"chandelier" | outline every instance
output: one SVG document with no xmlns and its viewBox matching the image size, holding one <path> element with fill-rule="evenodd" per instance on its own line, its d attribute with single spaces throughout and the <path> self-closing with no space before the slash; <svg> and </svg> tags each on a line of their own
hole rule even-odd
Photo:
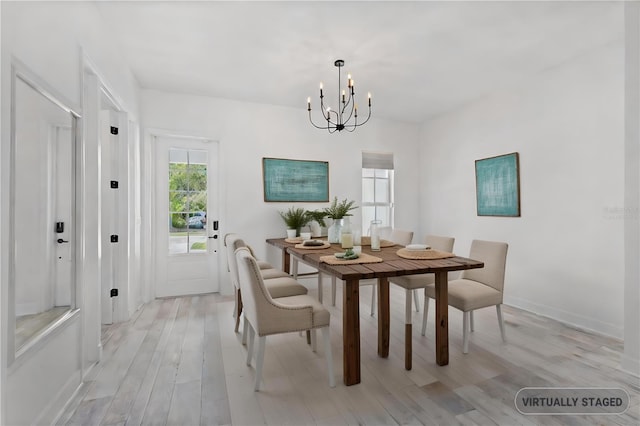
<svg viewBox="0 0 640 426">
<path fill-rule="evenodd" d="M 338 69 L 338 106 L 335 110 L 324 104 L 323 85 L 321 81 L 320 86 L 320 107 L 321 113 L 326 125 L 316 125 L 313 121 L 311 114 L 311 98 L 307 98 L 309 116 L 309 120 L 313 126 L 319 129 L 326 129 L 331 133 L 338 132 L 345 130 L 352 132 L 358 127 L 366 123 L 369 119 L 371 115 L 371 93 L 368 94 L 368 117 L 362 122 L 358 124 L 358 107 L 355 103 L 354 81 L 349 73 L 347 76 L 348 81 L 346 90 L 341 88 L 341 69 L 344 65 L 344 60 L 338 59 L 333 63 Z"/>
</svg>

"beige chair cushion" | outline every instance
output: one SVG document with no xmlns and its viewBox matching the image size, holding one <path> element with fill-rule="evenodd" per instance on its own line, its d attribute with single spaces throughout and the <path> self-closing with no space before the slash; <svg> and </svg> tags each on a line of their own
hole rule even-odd
<svg viewBox="0 0 640 426">
<path fill-rule="evenodd" d="M 274 268 L 270 269 L 260 269 L 261 274 L 264 279 L 269 279 L 285 277 L 290 277 L 289 274 Z"/>
<path fill-rule="evenodd" d="M 308 289 L 293 278 L 286 276 L 288 277 L 278 277 L 264 280 L 264 284 L 272 298 L 277 298 L 301 295 L 305 295 L 308 293 Z"/>
<path fill-rule="evenodd" d="M 287 306 L 306 305 L 311 305 L 313 309 L 312 326 L 314 328 L 328 326 L 330 322 L 330 312 L 316 299 L 307 295 L 298 295 L 289 297 L 279 298 L 277 302 Z"/>
<path fill-rule="evenodd" d="M 435 274 L 418 274 L 416 275 L 410 275 L 394 277 L 390 277 L 389 280 L 390 282 L 406 289 L 415 289 L 422 288 L 430 284 L 433 284 L 435 279 Z"/>
<path fill-rule="evenodd" d="M 294 296 L 299 303 L 283 304 L 278 301 L 281 299 L 273 299 L 268 292 L 256 261 L 250 254 L 246 247 L 241 247 L 235 251 L 239 275 L 239 281 L 243 299 L 245 316 L 258 336 L 307 330 L 317 327 L 319 322 L 325 321 L 329 313 L 321 312 L 325 308 L 312 298 L 305 296 Z"/>
<path fill-rule="evenodd" d="M 251 255 L 255 258 L 260 269 L 274 269 L 274 267 L 266 261 L 258 260 L 253 249 L 250 245 L 247 244 L 246 246 L 249 250 Z"/>
<path fill-rule="evenodd" d="M 270 281 L 266 286 L 272 297 L 276 298 L 296 295 L 307 294 L 308 289 L 295 280 L 291 278 L 288 274 L 274 268 L 262 269 L 258 267 L 263 279 Z M 251 255 L 251 251 L 237 234 L 230 233 L 225 236 L 225 244 L 227 248 L 228 258 L 228 264 L 231 275 L 231 281 L 236 288 L 240 288 L 238 280 L 238 267 L 235 252 L 238 248 L 246 247 Z"/>
<path fill-rule="evenodd" d="M 260 269 L 275 269 L 271 264 L 265 261 L 259 260 L 257 260 L 257 263 Z"/>
<path fill-rule="evenodd" d="M 464 312 L 471 311 L 477 309 L 502 303 L 502 293 L 491 287 L 478 282 L 464 279 L 448 281 L 448 304 Z M 428 297 L 435 299 L 435 285 L 431 284 L 425 288 L 425 292 Z"/>
<path fill-rule="evenodd" d="M 425 287 L 435 282 L 435 274 L 419 274 L 417 275 L 409 275 L 389 278 L 389 281 L 406 289 L 416 289 Z M 455 239 L 451 237 L 445 237 L 430 235 L 425 237 L 425 243 L 434 249 L 450 253 L 452 252 Z"/>
</svg>

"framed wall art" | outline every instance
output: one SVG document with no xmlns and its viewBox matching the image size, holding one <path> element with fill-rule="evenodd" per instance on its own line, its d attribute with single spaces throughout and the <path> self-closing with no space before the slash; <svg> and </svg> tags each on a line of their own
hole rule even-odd
<svg viewBox="0 0 640 426">
<path fill-rule="evenodd" d="M 329 202 L 329 163 L 325 161 L 296 160 L 275 158 L 263 158 L 263 174 L 264 202 Z"/>
<path fill-rule="evenodd" d="M 477 216 L 495 216 L 520 217 L 520 193 L 519 170 L 519 156 L 517 152 L 475 161 L 477 207 Z"/>
</svg>

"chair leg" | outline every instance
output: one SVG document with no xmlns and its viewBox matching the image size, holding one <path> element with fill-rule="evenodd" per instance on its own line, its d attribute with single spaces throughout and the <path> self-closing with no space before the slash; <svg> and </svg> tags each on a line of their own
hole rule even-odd
<svg viewBox="0 0 640 426">
<path fill-rule="evenodd" d="M 468 353 L 469 327 L 469 312 L 467 311 L 468 312 L 463 312 L 463 353 L 466 354 Z"/>
<path fill-rule="evenodd" d="M 422 324 L 422 328 L 421 335 L 424 336 L 426 331 L 427 321 L 429 303 L 429 299 L 426 295 L 425 291 L 424 304 L 423 319 Z"/>
<path fill-rule="evenodd" d="M 313 353 L 317 352 L 317 336 L 316 329 L 312 329 L 311 332 L 311 347 Z"/>
<path fill-rule="evenodd" d="M 255 331 L 254 331 L 252 326 L 250 324 L 248 327 L 249 340 L 247 350 L 247 355 L 246 364 L 250 367 L 253 354 L 253 348 L 255 335 Z"/>
<path fill-rule="evenodd" d="M 238 289 L 234 288 L 234 307 L 232 315 L 232 316 L 235 320 L 237 313 L 237 301 Z"/>
<path fill-rule="evenodd" d="M 298 261 L 296 257 L 291 256 L 291 265 L 290 263 L 291 269 L 291 273 L 294 279 L 297 279 L 298 273 Z"/>
<path fill-rule="evenodd" d="M 404 291 L 406 296 L 405 309 L 405 370 L 412 370 L 412 299 L 413 291 L 408 289 Z"/>
<path fill-rule="evenodd" d="M 469 311 L 470 319 L 470 331 L 473 332 L 474 330 L 474 311 Z"/>
<path fill-rule="evenodd" d="M 240 317 L 242 312 L 243 305 L 242 302 L 241 293 L 239 289 L 238 289 L 236 293 L 236 315 L 235 332 L 238 333 L 240 321 Z"/>
<path fill-rule="evenodd" d="M 419 294 L 417 289 L 414 289 L 413 292 L 413 296 L 416 312 L 419 312 L 420 308 L 419 298 Z"/>
<path fill-rule="evenodd" d="M 330 330 L 329 326 L 322 328 L 325 352 L 325 357 L 327 361 L 327 366 L 329 377 L 329 384 L 331 388 L 335 387 L 335 381 L 333 367 L 333 361 L 331 344 L 330 339 Z"/>
<path fill-rule="evenodd" d="M 249 322 L 245 319 L 243 325 L 242 343 L 242 345 L 246 345 L 247 343 L 247 337 L 249 326 Z"/>
<path fill-rule="evenodd" d="M 264 356 L 266 343 L 266 336 L 259 336 L 258 343 L 258 352 L 256 362 L 256 368 L 255 385 L 254 390 L 258 391 L 260 385 L 264 360 Z"/>
<path fill-rule="evenodd" d="M 318 299 L 320 303 L 323 303 L 323 285 L 322 276 L 320 272 L 318 272 Z"/>
<path fill-rule="evenodd" d="M 502 313 L 501 310 L 501 306 L 499 303 L 496 307 L 497 315 L 501 333 L 502 338 L 503 342 L 506 342 L 506 338 Z"/>
<path fill-rule="evenodd" d="M 332 299 L 332 306 L 335 306 L 336 298 L 336 277 L 332 275 L 331 277 Z"/>
</svg>

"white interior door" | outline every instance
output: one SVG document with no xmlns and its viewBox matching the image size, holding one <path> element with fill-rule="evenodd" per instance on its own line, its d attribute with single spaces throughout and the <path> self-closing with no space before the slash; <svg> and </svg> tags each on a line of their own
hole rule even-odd
<svg viewBox="0 0 640 426">
<path fill-rule="evenodd" d="M 165 136 L 154 136 L 154 146 L 156 150 L 155 196 L 156 262 L 156 297 L 164 297 L 215 292 L 219 291 L 219 246 L 220 242 L 218 230 L 218 170 L 217 165 L 218 143 L 197 138 Z"/>
</svg>

